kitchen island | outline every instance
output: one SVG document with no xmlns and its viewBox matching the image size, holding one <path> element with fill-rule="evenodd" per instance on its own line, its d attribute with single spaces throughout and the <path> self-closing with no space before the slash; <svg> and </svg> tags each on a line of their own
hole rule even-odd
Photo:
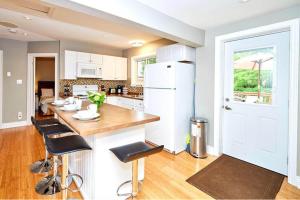
<svg viewBox="0 0 300 200">
<path fill-rule="evenodd" d="M 70 154 L 69 157 L 64 156 L 63 161 L 64 165 L 63 170 L 64 174 L 68 170 L 72 173 L 76 173 L 82 176 L 84 181 L 81 191 L 82 196 L 86 199 L 117 199 L 121 198 L 116 195 L 116 191 L 119 185 L 124 182 L 131 179 L 131 164 L 119 161 L 109 149 L 115 147 L 124 145 L 140 141 L 145 141 L 145 130 L 144 125 L 147 123 L 158 121 L 159 117 L 115 106 L 108 104 L 104 104 L 100 109 L 100 119 L 93 121 L 80 121 L 71 117 L 76 112 L 65 112 L 50 104 L 49 108 L 55 113 L 62 123 L 66 124 L 75 132 L 83 136 L 92 148 L 94 150 L 74 153 Z M 139 180 L 143 180 L 144 176 L 144 161 L 142 158 L 139 162 Z M 83 108 L 87 107 L 87 103 L 84 103 Z"/>
</svg>

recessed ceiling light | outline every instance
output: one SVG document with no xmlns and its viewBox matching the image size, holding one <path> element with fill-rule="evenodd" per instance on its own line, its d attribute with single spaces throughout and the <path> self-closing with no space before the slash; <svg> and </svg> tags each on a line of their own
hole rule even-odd
<svg viewBox="0 0 300 200">
<path fill-rule="evenodd" d="M 133 47 L 139 47 L 143 46 L 145 42 L 141 40 L 132 40 L 134 41 L 130 41 L 129 44 Z"/>
<path fill-rule="evenodd" d="M 27 20 L 31 20 L 33 19 L 28 16 L 24 16 L 25 19 Z"/>
<path fill-rule="evenodd" d="M 240 3 L 247 3 L 251 0 L 240 0 Z"/>
<path fill-rule="evenodd" d="M 28 33 L 24 32 L 23 33 L 24 36 L 28 36 Z"/>
<path fill-rule="evenodd" d="M 11 33 L 17 33 L 17 30 L 12 28 L 11 28 L 7 30 Z"/>
</svg>

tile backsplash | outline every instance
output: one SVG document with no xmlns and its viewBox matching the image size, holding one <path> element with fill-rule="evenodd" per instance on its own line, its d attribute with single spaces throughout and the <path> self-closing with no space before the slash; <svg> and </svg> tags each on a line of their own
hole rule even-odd
<svg viewBox="0 0 300 200">
<path fill-rule="evenodd" d="M 143 88 L 141 87 L 131 87 L 129 82 L 127 81 L 116 81 L 110 80 L 112 81 L 107 81 L 95 79 L 81 78 L 82 79 L 70 80 L 64 79 L 60 80 L 60 93 L 63 93 L 64 91 L 64 85 L 69 85 L 70 87 L 71 93 L 72 91 L 72 86 L 75 85 L 98 85 L 99 89 L 101 86 L 102 85 L 104 85 L 106 89 L 107 92 L 110 87 L 112 88 L 116 88 L 118 84 L 119 85 L 123 85 L 127 87 L 130 94 L 131 93 L 139 93 L 143 92 Z"/>
</svg>

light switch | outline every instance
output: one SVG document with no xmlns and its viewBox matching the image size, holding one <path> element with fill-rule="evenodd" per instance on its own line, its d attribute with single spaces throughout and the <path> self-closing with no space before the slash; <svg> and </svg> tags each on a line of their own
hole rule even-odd
<svg viewBox="0 0 300 200">
<path fill-rule="evenodd" d="M 7 72 L 7 77 L 11 77 L 11 72 Z"/>
<path fill-rule="evenodd" d="M 22 80 L 17 80 L 17 85 L 22 85 Z"/>
</svg>

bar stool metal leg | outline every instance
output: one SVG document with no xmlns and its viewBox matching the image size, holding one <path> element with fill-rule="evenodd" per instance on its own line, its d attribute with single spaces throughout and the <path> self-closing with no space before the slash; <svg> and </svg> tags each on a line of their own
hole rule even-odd
<svg viewBox="0 0 300 200">
<path fill-rule="evenodd" d="M 61 187 L 61 182 L 60 177 L 59 177 L 57 172 L 58 168 L 57 163 L 57 156 L 54 156 L 53 159 L 54 159 L 53 170 L 53 175 L 50 175 L 44 178 L 36 185 L 35 190 L 36 192 L 42 195 L 51 195 L 60 192 L 62 188 Z"/>
<path fill-rule="evenodd" d="M 132 160 L 132 180 L 127 181 L 123 183 L 118 187 L 117 191 L 117 195 L 120 196 L 128 196 L 133 197 L 137 196 L 138 192 L 140 192 L 140 190 L 142 183 L 141 181 L 138 181 L 138 160 L 134 160 L 133 162 Z M 130 182 L 131 184 L 131 193 L 121 193 L 119 192 L 121 188 L 125 185 L 129 184 Z"/>
<path fill-rule="evenodd" d="M 132 160 L 132 196 L 136 196 L 138 192 L 138 160 L 134 160 L 133 162 Z"/>
<path fill-rule="evenodd" d="M 49 172 L 52 168 L 53 164 L 52 164 L 51 160 L 48 159 L 48 152 L 46 148 L 45 149 L 45 158 L 42 160 L 37 161 L 30 166 L 30 171 L 33 173 L 45 173 Z"/>
<path fill-rule="evenodd" d="M 61 184 L 62 188 L 67 188 L 67 184 L 66 181 L 67 183 L 68 169 L 68 156 L 69 155 L 66 154 L 62 155 L 62 179 Z M 62 194 L 62 198 L 63 200 L 67 199 L 67 190 L 65 190 L 61 193 L 64 193 Z"/>
</svg>

